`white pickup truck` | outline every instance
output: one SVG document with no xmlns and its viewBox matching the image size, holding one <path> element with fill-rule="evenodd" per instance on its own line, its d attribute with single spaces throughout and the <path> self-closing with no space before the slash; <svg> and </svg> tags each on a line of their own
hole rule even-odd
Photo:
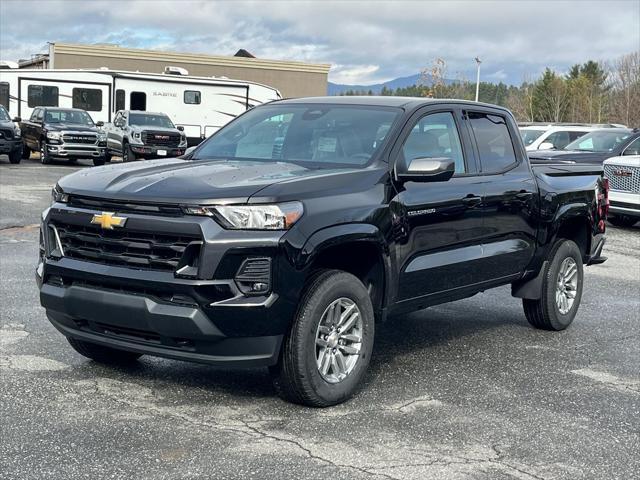
<svg viewBox="0 0 640 480">
<path fill-rule="evenodd" d="M 176 157 L 184 154 L 187 147 L 187 139 L 181 126 L 176 127 L 168 116 L 163 113 L 129 110 L 122 110 L 117 112 L 112 123 L 106 124 L 103 129 L 107 136 L 107 162 L 114 155 L 122 156 L 123 162 L 134 161 L 138 159 L 144 159 L 168 157 Z"/>
<path fill-rule="evenodd" d="M 604 173 L 609 182 L 610 188 L 609 198 L 610 202 L 608 221 L 616 226 L 623 227 L 630 227 L 640 220 L 640 155 L 625 155 L 607 159 L 604 163 Z"/>
</svg>

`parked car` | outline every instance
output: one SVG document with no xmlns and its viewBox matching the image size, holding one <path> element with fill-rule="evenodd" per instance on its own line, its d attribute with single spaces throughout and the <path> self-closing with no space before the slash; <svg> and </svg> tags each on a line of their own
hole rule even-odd
<svg viewBox="0 0 640 480">
<path fill-rule="evenodd" d="M 527 151 L 540 150 L 563 149 L 567 145 L 577 139 L 589 132 L 595 130 L 595 127 L 581 126 L 559 125 L 550 125 L 544 126 L 537 125 L 533 126 L 527 126 L 519 128 L 522 139 Z"/>
<path fill-rule="evenodd" d="M 106 124 L 105 129 L 107 137 L 109 155 L 120 155 L 124 162 L 134 161 L 138 159 L 147 159 L 163 157 L 174 157 L 183 155 L 187 147 L 187 141 L 183 127 L 176 127 L 166 114 L 142 111 L 122 110 L 116 113 L 113 123 Z"/>
<path fill-rule="evenodd" d="M 563 330 L 573 322 L 581 300 L 584 266 L 603 262 L 607 192 L 601 166 L 575 165 L 530 166 L 512 114 L 501 107 L 462 101 L 391 97 L 322 97 L 276 101 L 247 111 L 204 142 L 186 158 L 157 160 L 146 164 L 119 164 L 65 176 L 53 189 L 53 204 L 43 215 L 41 252 L 36 273 L 41 301 L 51 322 L 80 354 L 101 362 L 130 362 L 145 354 L 225 366 L 269 366 L 277 388 L 284 399 L 312 406 L 329 406 L 346 400 L 361 383 L 372 355 L 376 321 L 393 321 L 394 316 L 474 295 L 487 289 L 511 284 L 514 297 L 522 298 L 525 317 L 536 329 Z"/>
<path fill-rule="evenodd" d="M 602 164 L 608 158 L 615 156 L 635 155 L 640 154 L 640 129 L 605 128 L 592 131 L 570 143 L 560 150 L 542 150 L 532 151 L 528 153 L 530 159 L 534 162 L 562 162 Z"/>
<path fill-rule="evenodd" d="M 29 158 L 31 151 L 39 151 L 42 164 L 48 164 L 55 160 L 63 160 L 76 161 L 82 158 L 91 158 L 95 166 L 105 164 L 106 144 L 106 135 L 98 129 L 103 125 L 103 121 L 95 123 L 89 114 L 85 111 L 80 109 L 49 107 L 38 107 L 33 110 L 30 120 L 20 122 L 24 143 L 23 158 Z"/>
<path fill-rule="evenodd" d="M 640 154 L 628 155 L 607 159 L 604 163 L 604 173 L 609 182 L 610 190 L 610 203 L 608 221 L 616 226 L 627 227 L 633 226 L 640 218 Z"/>
<path fill-rule="evenodd" d="M 8 155 L 10 163 L 15 164 L 20 164 L 23 145 L 20 128 L 16 123 L 22 121 L 18 116 L 12 120 L 4 106 L 0 104 L 0 154 L 4 154 Z"/>
</svg>

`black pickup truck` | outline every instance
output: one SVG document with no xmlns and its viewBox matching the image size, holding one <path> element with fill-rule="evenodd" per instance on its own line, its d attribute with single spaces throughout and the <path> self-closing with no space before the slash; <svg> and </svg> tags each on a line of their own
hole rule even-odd
<svg viewBox="0 0 640 480">
<path fill-rule="evenodd" d="M 363 379 L 373 351 L 375 324 L 418 309 L 471 296 L 490 288 L 511 284 L 513 296 L 522 298 L 525 316 L 536 329 L 565 330 L 576 316 L 583 289 L 583 266 L 603 262 L 608 187 L 600 167 L 571 165 L 530 166 L 512 115 L 503 108 L 472 102 L 391 97 L 328 97 L 278 101 L 254 108 L 230 123 L 183 158 L 107 166 L 75 173 L 61 179 L 53 190 L 53 204 L 43 214 L 37 279 L 42 303 L 51 322 L 80 354 L 101 362 L 129 362 L 145 354 L 225 366 L 269 367 L 279 393 L 287 400 L 312 406 L 328 406 L 348 399 Z"/>
<path fill-rule="evenodd" d="M 88 113 L 80 109 L 51 107 L 36 107 L 33 111 L 29 120 L 20 123 L 24 143 L 23 158 L 29 158 L 31 151 L 39 151 L 41 163 L 48 164 L 55 160 L 64 160 L 75 161 L 81 158 L 89 158 L 93 160 L 94 165 L 105 165 L 107 138 L 105 133 L 99 129 L 105 124 L 100 121 L 96 124 Z"/>
</svg>

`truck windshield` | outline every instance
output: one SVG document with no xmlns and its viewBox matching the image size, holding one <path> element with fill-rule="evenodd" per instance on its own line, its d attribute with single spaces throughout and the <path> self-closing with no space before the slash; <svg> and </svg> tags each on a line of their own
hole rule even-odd
<svg viewBox="0 0 640 480">
<path fill-rule="evenodd" d="M 545 132 L 545 130 L 539 129 L 526 129 L 522 128 L 524 129 L 520 129 L 520 134 L 525 146 L 529 146 Z"/>
<path fill-rule="evenodd" d="M 46 123 L 54 124 L 59 123 L 72 124 L 76 124 L 94 126 L 94 123 L 91 117 L 84 111 L 66 110 L 46 110 L 45 119 Z"/>
<path fill-rule="evenodd" d="M 598 152 L 611 152 L 624 142 L 624 141 L 630 137 L 631 132 L 610 130 L 601 130 L 597 131 L 594 131 L 583 136 L 570 143 L 564 147 L 564 150 L 574 150 Z"/>
<path fill-rule="evenodd" d="M 210 138 L 195 152 L 194 159 L 225 159 L 275 162 L 284 161 L 300 164 L 312 168 L 334 168 L 344 166 L 366 166 L 384 143 L 388 133 L 399 114 L 399 109 L 386 107 L 342 105 L 278 104 L 254 108 L 223 128 Z"/>
<path fill-rule="evenodd" d="M 137 113 L 130 113 L 129 118 L 129 124 L 133 126 L 150 126 L 166 128 L 175 128 L 174 125 L 168 117 L 164 115 L 145 114 Z"/>
</svg>

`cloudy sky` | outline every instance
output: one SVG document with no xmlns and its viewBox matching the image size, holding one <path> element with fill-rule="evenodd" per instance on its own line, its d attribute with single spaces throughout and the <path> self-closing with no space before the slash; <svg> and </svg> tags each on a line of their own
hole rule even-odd
<svg viewBox="0 0 640 480">
<path fill-rule="evenodd" d="M 592 59 L 607 61 L 640 48 L 640 0 L 563 1 L 525 0 L 499 1 L 290 1 L 266 2 L 165 0 L 89 1 L 63 0 L 32 1 L 0 0 L 0 60 L 17 60 L 45 50 L 46 42 L 113 43 L 128 47 L 230 55 L 242 47 L 261 58 L 288 59 L 332 64 L 330 80 L 340 83 L 373 83 L 416 73 L 439 57 L 446 61 L 448 78 L 474 78 L 475 65 L 473 59 L 477 55 L 483 60 L 483 79 L 516 83 L 538 74 L 547 66 L 565 72 L 570 65 Z"/>
</svg>

